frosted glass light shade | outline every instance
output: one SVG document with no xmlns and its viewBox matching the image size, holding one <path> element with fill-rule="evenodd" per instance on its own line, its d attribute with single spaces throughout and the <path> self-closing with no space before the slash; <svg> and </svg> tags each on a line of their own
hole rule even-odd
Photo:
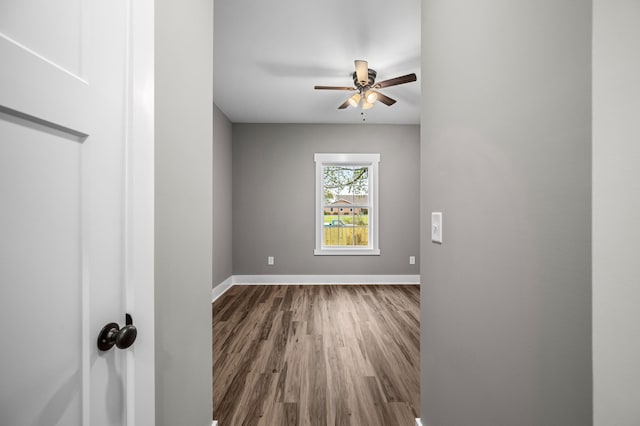
<svg viewBox="0 0 640 426">
<path fill-rule="evenodd" d="M 366 93 L 366 99 L 368 103 L 372 104 L 376 102 L 377 98 L 377 93 L 371 90 Z"/>
<path fill-rule="evenodd" d="M 348 100 L 349 104 L 353 107 L 357 107 L 360 101 L 361 97 L 362 96 L 358 93 L 356 93 Z"/>
</svg>

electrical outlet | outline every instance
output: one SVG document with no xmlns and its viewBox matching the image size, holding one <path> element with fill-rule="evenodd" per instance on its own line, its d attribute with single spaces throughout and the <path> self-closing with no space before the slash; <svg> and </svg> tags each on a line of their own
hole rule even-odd
<svg viewBox="0 0 640 426">
<path fill-rule="evenodd" d="M 274 265 L 274 257 L 272 256 L 268 256 L 268 257 L 267 261 L 268 265 Z"/>
<path fill-rule="evenodd" d="M 409 256 L 409 263 L 410 265 L 414 265 L 415 263 L 415 256 Z"/>
</svg>

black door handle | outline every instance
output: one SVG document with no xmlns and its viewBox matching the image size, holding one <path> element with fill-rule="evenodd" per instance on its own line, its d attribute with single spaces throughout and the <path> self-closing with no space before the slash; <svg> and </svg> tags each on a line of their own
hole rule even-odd
<svg viewBox="0 0 640 426">
<path fill-rule="evenodd" d="M 125 349 L 131 346 L 137 338 L 137 330 L 133 323 L 131 315 L 126 313 L 125 324 L 121 329 L 117 323 L 109 323 L 102 328 L 97 340 L 97 345 L 100 351 L 107 351 L 115 345 L 120 349 Z"/>
</svg>

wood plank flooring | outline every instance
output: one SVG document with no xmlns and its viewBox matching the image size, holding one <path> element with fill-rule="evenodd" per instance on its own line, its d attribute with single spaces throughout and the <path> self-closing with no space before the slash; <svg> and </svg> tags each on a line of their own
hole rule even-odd
<svg viewBox="0 0 640 426">
<path fill-rule="evenodd" d="M 213 304 L 213 413 L 220 426 L 253 425 L 277 426 L 282 425 L 312 425 L 413 426 L 419 413 L 419 286 L 409 285 L 392 286 L 356 285 L 300 285 L 296 286 L 234 286 Z"/>
</svg>

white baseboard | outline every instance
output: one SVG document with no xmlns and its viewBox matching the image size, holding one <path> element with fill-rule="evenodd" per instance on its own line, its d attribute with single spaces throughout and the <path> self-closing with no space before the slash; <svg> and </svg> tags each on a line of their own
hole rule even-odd
<svg viewBox="0 0 640 426">
<path fill-rule="evenodd" d="M 218 422 L 215 420 L 212 421 L 212 426 L 218 426 Z"/>
<path fill-rule="evenodd" d="M 334 284 L 394 284 L 398 285 L 402 284 L 413 285 L 419 284 L 420 280 L 420 275 L 233 275 L 233 284 L 243 284 L 247 285 L 254 284 L 264 285 L 275 284 L 306 284 L 311 285 Z"/>
<path fill-rule="evenodd" d="M 233 276 L 229 276 L 228 278 L 218 285 L 212 289 L 212 303 L 224 294 L 228 289 L 232 287 L 233 283 Z"/>
<path fill-rule="evenodd" d="M 416 418 L 415 421 L 416 426 L 423 426 L 420 418 Z"/>
<path fill-rule="evenodd" d="M 301 284 L 308 285 L 339 284 L 350 285 L 354 284 L 363 285 L 418 285 L 420 282 L 420 275 L 232 275 L 212 289 L 212 302 L 219 298 L 234 285 L 297 285 Z"/>
</svg>

